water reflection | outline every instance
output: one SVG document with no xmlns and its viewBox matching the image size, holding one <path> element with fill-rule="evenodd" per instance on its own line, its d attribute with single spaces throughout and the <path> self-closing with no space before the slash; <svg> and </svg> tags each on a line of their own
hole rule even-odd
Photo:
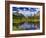
<svg viewBox="0 0 46 38">
<path fill-rule="evenodd" d="M 18 29 L 16 30 L 39 30 L 40 28 L 40 23 L 30 23 L 24 22 L 26 23 L 16 24 L 14 22 L 14 26 L 16 29 L 12 28 L 15 30 Z"/>
</svg>

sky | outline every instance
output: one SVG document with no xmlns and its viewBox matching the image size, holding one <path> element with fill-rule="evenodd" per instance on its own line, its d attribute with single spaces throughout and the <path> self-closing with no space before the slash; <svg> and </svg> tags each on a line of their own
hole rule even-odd
<svg viewBox="0 0 46 38">
<path fill-rule="evenodd" d="M 13 7 L 12 11 L 16 13 L 16 11 L 20 11 L 17 13 L 21 13 L 25 16 L 31 16 L 31 13 L 33 17 L 34 13 L 37 14 L 38 10 L 39 11 L 41 10 L 39 8 L 27 7 Z"/>
</svg>

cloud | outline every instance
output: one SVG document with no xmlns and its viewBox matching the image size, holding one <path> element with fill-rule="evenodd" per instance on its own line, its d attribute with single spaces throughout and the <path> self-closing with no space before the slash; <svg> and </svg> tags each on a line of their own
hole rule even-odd
<svg viewBox="0 0 46 38">
<path fill-rule="evenodd" d="M 32 16 L 30 15 L 34 16 L 32 15 L 37 14 L 38 10 L 39 11 L 41 10 L 39 8 L 27 7 L 13 7 L 13 11 L 20 11 L 17 13 L 21 13 L 25 16 Z"/>
</svg>

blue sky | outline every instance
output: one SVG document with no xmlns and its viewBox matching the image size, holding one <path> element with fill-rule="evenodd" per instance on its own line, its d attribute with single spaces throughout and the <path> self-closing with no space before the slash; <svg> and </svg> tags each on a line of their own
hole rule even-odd
<svg viewBox="0 0 46 38">
<path fill-rule="evenodd" d="M 12 11 L 14 12 L 19 11 L 18 13 L 21 13 L 26 16 L 31 16 L 31 13 L 33 16 L 35 12 L 36 15 L 39 10 L 40 12 L 40 9 L 39 8 L 27 7 L 13 7 Z"/>
</svg>

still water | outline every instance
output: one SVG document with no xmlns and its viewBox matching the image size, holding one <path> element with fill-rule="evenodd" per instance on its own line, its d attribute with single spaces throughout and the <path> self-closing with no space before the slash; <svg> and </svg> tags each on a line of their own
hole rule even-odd
<svg viewBox="0 0 46 38">
<path fill-rule="evenodd" d="M 40 23 L 31 23 L 23 22 L 25 23 L 18 24 L 14 24 L 14 30 L 18 29 L 16 30 L 39 30 L 40 28 Z M 15 28 L 16 28 L 16 29 L 15 29 Z"/>
</svg>

